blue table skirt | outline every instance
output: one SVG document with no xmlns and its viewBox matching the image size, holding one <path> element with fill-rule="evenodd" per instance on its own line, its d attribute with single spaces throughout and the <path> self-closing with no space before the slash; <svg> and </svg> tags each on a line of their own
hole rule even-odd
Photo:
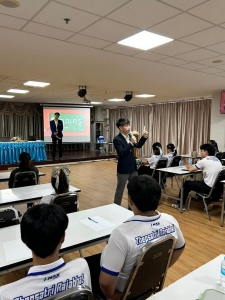
<svg viewBox="0 0 225 300">
<path fill-rule="evenodd" d="M 46 145 L 44 141 L 37 141 L 35 142 L 0 142 L 0 164 L 17 163 L 20 153 L 25 152 L 29 153 L 32 161 L 43 161 L 47 160 L 46 151 Z"/>
</svg>

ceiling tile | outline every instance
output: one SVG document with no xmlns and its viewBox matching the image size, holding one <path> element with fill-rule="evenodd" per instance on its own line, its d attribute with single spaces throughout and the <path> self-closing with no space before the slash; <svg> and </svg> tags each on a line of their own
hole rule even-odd
<svg viewBox="0 0 225 300">
<path fill-rule="evenodd" d="M 64 40 L 71 36 L 73 33 L 68 31 L 56 28 L 49 26 L 44 25 L 33 22 L 31 22 L 23 28 L 23 31 L 48 37 L 56 39 Z"/>
<path fill-rule="evenodd" d="M 187 63 L 187 61 L 178 59 L 176 58 L 170 57 L 159 61 L 157 62 L 162 63 L 175 66 L 179 66 Z"/>
<path fill-rule="evenodd" d="M 225 70 L 225 65 L 217 64 L 214 63 L 214 66 L 217 66 L 215 67 L 221 70 Z"/>
<path fill-rule="evenodd" d="M 153 49 L 152 51 L 156 53 L 168 55 L 169 56 L 173 56 L 181 54 L 187 52 L 192 51 L 199 48 L 196 48 L 198 47 L 189 44 L 178 41 L 175 41 L 162 45 Z"/>
<path fill-rule="evenodd" d="M 211 67 L 208 68 L 200 69 L 197 71 L 210 74 L 215 74 L 216 73 L 223 72 L 221 70 Z"/>
<path fill-rule="evenodd" d="M 88 12 L 102 16 L 104 16 L 108 14 L 116 9 L 120 6 L 124 4 L 130 0 L 93 0 L 66 0 L 57 0 L 57 2 L 71 6 Z"/>
<path fill-rule="evenodd" d="M 14 9 L 10 9 L 6 7 L 2 6 L 1 7 L 1 13 L 4 14 L 13 16 L 26 19 L 28 20 L 29 19 L 39 11 L 48 1 L 49 0 L 19 0 L 20 4 L 20 5 L 18 8 Z"/>
<path fill-rule="evenodd" d="M 225 54 L 225 42 L 221 42 L 223 43 L 220 43 L 206 47 L 207 49 L 218 52 L 224 54 Z"/>
<path fill-rule="evenodd" d="M 171 38 L 176 39 L 195 33 L 204 29 L 206 29 L 213 26 L 213 25 L 205 21 L 199 19 L 193 16 L 189 15 L 185 13 L 183 13 L 170 19 L 166 21 L 156 25 L 148 29 L 149 31 L 166 36 Z"/>
<path fill-rule="evenodd" d="M 193 14 L 203 19 L 205 19 L 215 24 L 219 24 L 224 22 L 225 0 L 210 0 L 201 5 L 189 10 L 189 13 Z"/>
<path fill-rule="evenodd" d="M 225 72 L 223 72 L 215 74 L 216 76 L 225 77 Z"/>
<path fill-rule="evenodd" d="M 77 34 L 75 35 L 69 39 L 67 40 L 70 42 L 75 43 L 81 45 L 87 46 L 95 48 L 99 48 L 100 49 L 105 47 L 111 44 L 111 42 L 105 41 L 100 39 L 94 38 L 87 36 L 79 34 Z"/>
<path fill-rule="evenodd" d="M 59 28 L 73 32 L 77 32 L 83 29 L 99 19 L 100 18 L 95 15 L 77 10 L 67 6 L 56 3 L 50 2 L 33 20 L 33 21 L 51 26 Z M 70 21 L 67 25 L 63 18 L 69 18 Z"/>
<path fill-rule="evenodd" d="M 197 50 L 196 50 L 186 53 L 176 56 L 176 58 L 182 59 L 194 62 L 197 61 L 204 59 L 208 59 L 207 58 L 219 56 L 219 54 L 215 52 L 213 52 L 202 48 Z"/>
<path fill-rule="evenodd" d="M 198 70 L 204 68 L 204 65 L 199 64 L 195 63 L 191 63 L 183 65 L 180 67 L 183 68 L 193 70 Z M 206 69 L 206 66 L 205 67 Z"/>
<path fill-rule="evenodd" d="M 156 1 L 142 0 L 141 1 L 137 0 L 133 0 L 128 3 L 108 16 L 108 18 L 123 23 L 145 29 L 153 25 L 163 21 L 176 15 L 180 13 L 180 11 Z"/>
<path fill-rule="evenodd" d="M 133 55 L 141 51 L 138 49 L 137 49 L 130 47 L 117 44 L 113 44 L 109 46 L 104 48 L 104 50 L 117 53 L 127 55 Z"/>
<path fill-rule="evenodd" d="M 125 25 L 106 19 L 102 19 L 80 33 L 87 35 L 98 38 L 108 41 L 116 42 L 130 36 L 139 32 L 141 31 L 133 27 Z"/>
<path fill-rule="evenodd" d="M 209 66 L 220 68 L 220 65 L 225 65 L 225 55 L 220 55 L 222 56 L 218 56 L 215 58 L 211 58 L 199 61 L 199 63 L 204 65 Z M 216 64 L 211 61 L 215 61 L 213 60 L 220 60 L 224 61 L 220 63 L 216 63 Z"/>
<path fill-rule="evenodd" d="M 146 52 L 144 51 L 140 53 L 133 56 L 135 57 L 148 60 L 153 61 L 155 61 L 166 58 L 167 56 L 151 52 L 147 51 Z"/>
<path fill-rule="evenodd" d="M 28 22 L 25 20 L 13 17 L 0 14 L 0 26 L 6 27 L 12 29 L 20 29 Z"/>
<path fill-rule="evenodd" d="M 217 43 L 224 41 L 225 41 L 225 29 L 215 26 L 211 28 L 210 28 L 181 39 L 181 41 L 183 41 L 192 44 L 202 47 L 204 47 Z"/>
<path fill-rule="evenodd" d="M 166 3 L 173 6 L 183 10 L 187 10 L 206 1 L 207 0 L 190 0 L 186 1 L 180 0 L 162 0 L 162 2 Z"/>
</svg>

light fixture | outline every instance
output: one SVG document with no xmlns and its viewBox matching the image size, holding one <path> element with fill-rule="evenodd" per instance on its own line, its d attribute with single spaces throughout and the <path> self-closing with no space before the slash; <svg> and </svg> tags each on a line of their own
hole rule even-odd
<svg viewBox="0 0 225 300">
<path fill-rule="evenodd" d="M 102 104 L 102 102 L 99 102 L 91 101 L 91 104 L 94 104 L 99 105 L 97 104 Z"/>
<path fill-rule="evenodd" d="M 29 92 L 29 90 L 25 90 L 15 89 L 11 89 L 6 92 L 12 93 L 25 94 Z"/>
<path fill-rule="evenodd" d="M 138 95 L 135 95 L 135 97 L 142 98 L 146 98 L 155 97 L 155 95 L 147 94 L 142 94 Z"/>
<path fill-rule="evenodd" d="M 33 81 L 29 81 L 23 84 L 23 85 L 27 86 L 36 87 L 45 87 L 51 84 L 49 83 L 43 82 Z"/>
<path fill-rule="evenodd" d="M 112 99 L 108 99 L 108 101 L 117 102 L 124 101 L 124 99 L 114 98 Z"/>
<path fill-rule="evenodd" d="M 164 44 L 170 42 L 174 40 L 157 34 L 152 33 L 148 31 L 143 31 L 141 32 L 136 34 L 129 37 L 118 42 L 116 43 L 123 45 L 139 49 L 144 50 L 148 50 L 153 48 Z"/>
<path fill-rule="evenodd" d="M 224 61 L 222 60 L 216 60 L 212 61 L 212 63 L 220 63 Z"/>
<path fill-rule="evenodd" d="M 127 101 L 127 102 L 131 100 L 132 98 L 133 92 L 132 91 L 128 92 L 130 91 L 126 91 L 126 95 L 124 97 L 125 101 Z"/>
<path fill-rule="evenodd" d="M 16 96 L 10 95 L 0 95 L 0 98 L 14 98 Z"/>
<path fill-rule="evenodd" d="M 16 8 L 20 6 L 20 3 L 16 0 L 0 0 L 0 4 L 3 6 L 10 8 Z"/>
<path fill-rule="evenodd" d="M 79 91 L 77 93 L 79 97 L 84 98 L 87 93 L 87 89 L 86 86 L 79 86 Z"/>
</svg>

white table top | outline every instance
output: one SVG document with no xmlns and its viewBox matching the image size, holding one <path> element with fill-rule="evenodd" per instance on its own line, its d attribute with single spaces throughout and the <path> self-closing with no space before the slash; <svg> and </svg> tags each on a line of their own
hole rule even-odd
<svg viewBox="0 0 225 300">
<path fill-rule="evenodd" d="M 11 172 L 0 172 L 0 182 L 7 181 L 9 180 Z M 38 176 L 44 176 L 47 174 L 40 172 L 39 172 Z"/>
<path fill-rule="evenodd" d="M 0 207 L 5 207 L 10 205 L 14 205 L 24 203 L 31 202 L 35 200 L 40 199 L 44 196 L 51 195 L 54 191 L 50 182 L 46 184 L 41 184 L 23 187 L 8 189 L 6 189 L 0 190 Z M 82 191 L 78 188 L 71 186 L 70 185 L 69 191 L 72 192 L 79 192 Z"/>
<path fill-rule="evenodd" d="M 170 173 L 178 175 L 187 175 L 191 173 L 196 173 L 194 172 L 188 172 L 190 171 L 186 169 L 185 171 L 185 166 L 181 166 L 183 167 L 173 167 L 163 168 L 157 169 L 157 171 Z M 201 172 L 201 170 L 197 170 L 196 172 Z"/>
<path fill-rule="evenodd" d="M 164 300 L 169 299 L 178 300 L 182 299 L 183 300 L 194 300 L 198 299 L 203 292 L 207 289 L 214 289 L 219 291 L 225 293 L 225 291 L 220 284 L 220 272 L 221 262 L 223 259 L 224 255 L 219 255 L 219 256 L 202 266 L 187 275 L 165 288 L 160 292 L 147 299 L 156 300 Z"/>
<path fill-rule="evenodd" d="M 109 237 L 113 229 L 128 219 L 133 215 L 133 212 L 118 205 L 114 204 L 110 204 L 104 206 L 68 214 L 69 220 L 69 224 L 66 233 L 65 242 L 63 243 L 61 251 L 60 250 L 61 255 L 81 249 L 108 240 Z M 24 245 L 20 239 L 20 225 L 10 226 L 12 227 L 1 228 L 0 233 L 0 274 L 13 270 L 18 269 L 27 264 L 31 262 L 31 250 L 25 256 L 15 260 L 7 261 L 3 245 L 3 243 L 12 241 L 17 240 L 19 244 L 16 250 L 18 253 L 18 248 L 20 248 L 20 245 Z M 88 227 L 79 221 L 89 217 L 93 217 L 95 216 L 99 216 L 115 224 L 115 226 L 113 227 L 96 232 L 92 228 Z M 19 255 L 16 252 L 15 255 Z"/>
</svg>

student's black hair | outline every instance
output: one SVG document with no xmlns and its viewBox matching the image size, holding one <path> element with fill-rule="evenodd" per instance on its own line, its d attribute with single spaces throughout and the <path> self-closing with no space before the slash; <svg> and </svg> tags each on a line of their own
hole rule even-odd
<svg viewBox="0 0 225 300">
<path fill-rule="evenodd" d="M 202 144 L 200 147 L 200 149 L 208 152 L 208 156 L 214 156 L 215 154 L 215 149 L 212 145 L 208 144 Z"/>
<path fill-rule="evenodd" d="M 68 218 L 66 214 L 61 207 L 53 204 L 39 204 L 41 205 L 36 205 L 29 209 L 23 216 L 21 223 L 21 238 L 24 243 L 34 252 L 37 257 L 45 258 L 53 254 L 60 241 L 63 236 L 68 225 Z"/>
<path fill-rule="evenodd" d="M 55 186 L 56 180 L 58 179 L 51 177 L 51 181 L 52 187 L 56 190 L 54 191 L 58 194 L 61 194 L 69 192 L 69 182 L 68 182 L 66 174 L 61 170 L 60 169 L 59 177 L 59 181 L 58 190 Z"/>
<path fill-rule="evenodd" d="M 170 142 L 167 146 L 167 149 L 170 149 L 173 153 L 174 151 L 174 155 L 172 156 L 176 156 L 177 154 L 177 150 L 175 149 L 175 145 L 171 143 Z"/>
<path fill-rule="evenodd" d="M 160 152 L 159 148 L 163 148 L 162 147 L 161 143 L 157 142 L 155 142 L 152 146 L 153 152 L 157 155 L 161 154 L 160 153 Z"/>
<path fill-rule="evenodd" d="M 218 145 L 215 140 L 209 140 L 209 141 L 213 146 L 215 149 L 216 154 L 218 151 L 219 153 Z"/>
<path fill-rule="evenodd" d="M 60 115 L 60 113 L 59 112 L 55 112 L 54 116 L 55 115 L 61 116 Z"/>
<path fill-rule="evenodd" d="M 116 124 L 117 128 L 119 129 L 120 126 L 129 125 L 130 123 L 131 122 L 127 119 L 122 118 L 118 120 Z"/>
<path fill-rule="evenodd" d="M 30 166 L 31 166 L 31 161 L 30 163 L 31 159 L 30 154 L 25 152 L 22 152 L 19 156 L 19 168 L 24 169 Z"/>
<path fill-rule="evenodd" d="M 161 195 L 161 189 L 157 181 L 153 178 L 147 175 L 138 175 L 140 176 L 135 176 L 130 179 L 127 186 L 128 190 L 128 193 L 135 205 L 141 212 L 145 212 L 155 210 L 157 209 Z"/>
</svg>

